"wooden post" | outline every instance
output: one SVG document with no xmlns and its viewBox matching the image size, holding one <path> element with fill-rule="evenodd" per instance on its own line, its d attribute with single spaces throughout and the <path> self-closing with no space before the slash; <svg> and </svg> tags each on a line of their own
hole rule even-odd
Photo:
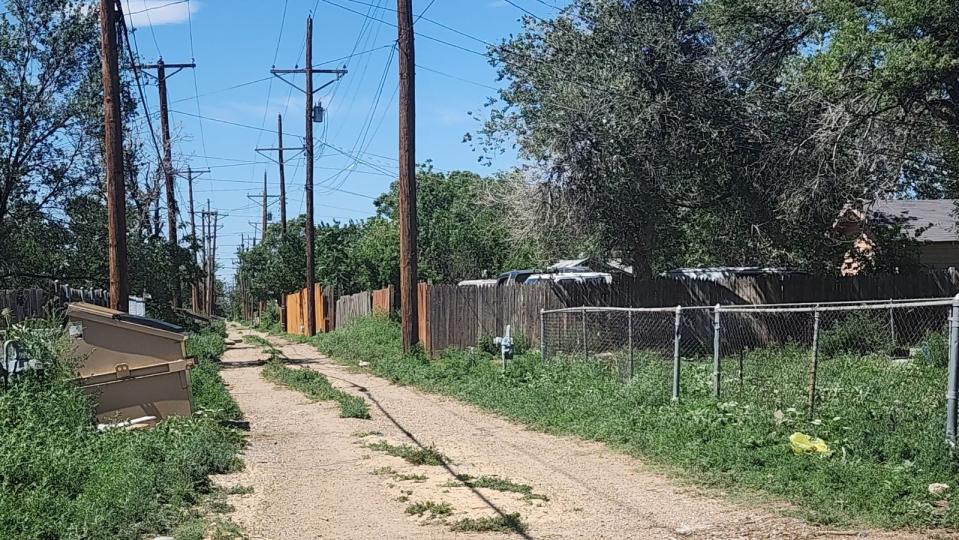
<svg viewBox="0 0 959 540">
<path fill-rule="evenodd" d="M 411 0 L 397 0 L 399 64 L 399 212 L 400 238 L 400 292 L 402 339 L 404 351 L 409 353 L 418 341 L 417 323 L 418 319 L 417 290 L 418 279 L 417 258 L 417 221 L 415 163 L 415 56 Z"/>
<path fill-rule="evenodd" d="M 305 188 L 306 210 L 305 238 L 306 242 L 306 293 L 307 297 L 306 316 L 306 336 L 313 336 L 316 332 L 316 300 L 314 288 L 315 280 L 314 239 L 314 203 L 313 199 L 314 165 L 313 118 L 313 86 L 312 53 L 312 34 L 313 22 L 312 17 L 308 17 L 307 22 L 305 55 L 305 79 L 306 109 L 305 142 L 306 172 Z"/>
<path fill-rule="evenodd" d="M 104 159 L 106 171 L 106 198 L 108 221 L 108 248 L 110 308 L 125 312 L 129 310 L 129 296 L 127 272 L 126 203 L 123 164 L 122 122 L 117 33 L 119 4 L 113 0 L 100 0 L 101 69 L 104 91 L 103 101 L 104 109 Z"/>
</svg>

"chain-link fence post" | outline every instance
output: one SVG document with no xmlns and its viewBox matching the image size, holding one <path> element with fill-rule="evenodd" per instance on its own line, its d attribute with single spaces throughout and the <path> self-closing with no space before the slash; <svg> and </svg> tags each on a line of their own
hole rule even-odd
<svg viewBox="0 0 959 540">
<path fill-rule="evenodd" d="M 634 361 L 633 338 L 633 313 L 631 310 L 627 312 L 628 314 L 628 366 L 629 380 L 632 381 L 634 374 Z"/>
<path fill-rule="evenodd" d="M 891 298 L 889 301 L 889 307 L 888 311 L 889 315 L 889 324 L 892 347 L 894 350 L 897 346 L 897 340 L 894 313 L 894 308 L 893 301 Z"/>
<path fill-rule="evenodd" d="M 809 419 L 813 419 L 815 408 L 816 384 L 818 366 L 818 343 L 820 320 L 820 316 L 819 305 L 817 304 L 814 309 L 813 316 L 812 353 L 809 377 L 808 396 Z"/>
<path fill-rule="evenodd" d="M 583 347 L 584 361 L 588 361 L 589 358 L 588 353 L 587 330 L 586 317 L 586 311 L 585 307 L 581 309 L 581 316 L 582 338 Z"/>
<path fill-rule="evenodd" d="M 721 328 L 720 311 L 720 305 L 718 304 L 714 307 L 713 314 L 713 390 L 715 399 L 720 399 L 721 395 L 721 368 L 720 345 L 720 332 Z"/>
<path fill-rule="evenodd" d="M 547 336 L 545 330 L 545 309 L 540 309 L 540 336 L 541 344 L 540 342 L 541 361 L 545 364 L 547 360 Z"/>
<path fill-rule="evenodd" d="M 948 376 L 946 397 L 947 401 L 946 428 L 947 441 L 951 447 L 955 448 L 957 440 L 956 430 L 957 426 L 957 386 L 959 386 L 959 294 L 953 299 L 949 321 L 949 355 Z"/>
<path fill-rule="evenodd" d="M 681 368 L 680 359 L 680 346 L 681 334 L 680 330 L 681 326 L 682 310 L 682 306 L 677 306 L 675 313 L 674 330 L 673 370 L 672 391 L 672 399 L 677 402 L 680 397 Z"/>
</svg>

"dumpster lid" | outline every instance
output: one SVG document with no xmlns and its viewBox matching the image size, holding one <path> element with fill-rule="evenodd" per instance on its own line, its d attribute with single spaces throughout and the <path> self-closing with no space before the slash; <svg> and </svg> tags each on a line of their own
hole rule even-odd
<svg viewBox="0 0 959 540">
<path fill-rule="evenodd" d="M 75 311 L 83 311 L 123 322 L 144 326 L 158 330 L 180 334 L 184 333 L 184 328 L 177 325 L 156 319 L 140 316 L 133 315 L 101 306 L 85 303 L 78 302 L 68 304 L 68 314 Z"/>
<path fill-rule="evenodd" d="M 145 326 L 161 330 L 177 333 L 184 333 L 184 328 L 180 326 L 160 320 L 151 318 L 123 313 L 120 313 L 114 317 L 121 321 Z"/>
</svg>

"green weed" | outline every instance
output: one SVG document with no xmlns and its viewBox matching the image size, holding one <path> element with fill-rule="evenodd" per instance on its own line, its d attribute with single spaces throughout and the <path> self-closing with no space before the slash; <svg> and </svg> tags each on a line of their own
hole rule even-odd
<svg viewBox="0 0 959 540">
<path fill-rule="evenodd" d="M 446 516 L 451 514 L 453 510 L 452 506 L 448 502 L 436 503 L 432 501 L 426 501 L 410 504 L 406 509 L 406 514 L 421 516 L 429 511 L 431 517 Z"/>
<path fill-rule="evenodd" d="M 381 451 L 393 456 L 401 458 L 414 465 L 429 465 L 436 466 L 441 465 L 446 461 L 446 457 L 432 447 L 422 448 L 416 447 L 409 445 L 392 445 L 383 440 L 379 442 L 368 444 L 367 448 L 378 451 Z"/>
<path fill-rule="evenodd" d="M 495 476 L 490 476 L 484 475 L 476 478 L 463 474 L 455 476 L 462 486 L 473 488 L 484 488 L 504 492 L 509 492 L 522 494 L 524 499 L 529 500 L 535 499 L 548 501 L 548 497 L 544 495 L 534 493 L 530 485 L 516 483 L 508 479 Z"/>
<path fill-rule="evenodd" d="M 368 406 L 362 398 L 342 391 L 333 387 L 324 375 L 311 369 L 295 369 L 285 366 L 277 360 L 272 360 L 261 373 L 263 377 L 273 382 L 287 386 L 302 393 L 314 401 L 335 401 L 339 404 L 341 417 L 366 419 L 370 418 Z"/>
<path fill-rule="evenodd" d="M 513 532 L 522 533 L 526 531 L 527 526 L 518 512 L 504 515 L 498 515 L 494 517 L 468 518 L 463 518 L 455 522 L 450 525 L 450 530 L 456 532 Z"/>
</svg>

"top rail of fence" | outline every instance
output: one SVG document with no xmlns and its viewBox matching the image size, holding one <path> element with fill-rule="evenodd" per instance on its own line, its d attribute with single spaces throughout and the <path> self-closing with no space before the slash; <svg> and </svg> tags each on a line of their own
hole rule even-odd
<svg viewBox="0 0 959 540">
<path fill-rule="evenodd" d="M 952 305 L 956 298 L 948 297 L 941 298 L 846 301 L 811 303 L 779 304 L 752 304 L 718 305 L 720 311 L 745 313 L 767 313 L 829 311 L 872 310 L 898 308 L 944 306 Z M 657 313 L 673 313 L 679 310 L 683 311 L 694 310 L 714 310 L 717 306 L 698 305 L 698 306 L 650 307 L 610 307 L 588 306 L 547 310 L 543 310 L 542 314 L 573 313 L 618 312 Z"/>
</svg>

